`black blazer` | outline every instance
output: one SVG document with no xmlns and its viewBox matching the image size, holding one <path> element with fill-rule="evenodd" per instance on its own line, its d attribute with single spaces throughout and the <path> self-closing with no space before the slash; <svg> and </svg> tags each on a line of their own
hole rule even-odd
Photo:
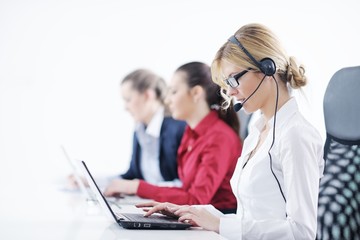
<svg viewBox="0 0 360 240">
<path fill-rule="evenodd" d="M 164 117 L 160 132 L 160 171 L 165 181 L 170 181 L 178 178 L 177 165 L 177 151 L 181 141 L 184 131 L 186 124 L 185 122 L 176 120 L 170 117 Z M 144 179 L 140 168 L 141 152 L 141 148 L 135 133 L 134 132 L 133 141 L 133 147 L 132 156 L 129 168 L 127 172 L 121 175 L 122 178 L 127 179 Z"/>
</svg>

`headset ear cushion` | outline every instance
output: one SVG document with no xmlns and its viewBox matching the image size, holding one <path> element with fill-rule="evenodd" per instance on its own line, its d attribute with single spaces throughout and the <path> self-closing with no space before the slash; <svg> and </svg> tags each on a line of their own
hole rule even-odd
<svg viewBox="0 0 360 240">
<path fill-rule="evenodd" d="M 270 58 L 265 58 L 260 61 L 261 69 L 261 71 L 267 76 L 273 76 L 276 72 L 276 66 L 274 61 Z"/>
</svg>

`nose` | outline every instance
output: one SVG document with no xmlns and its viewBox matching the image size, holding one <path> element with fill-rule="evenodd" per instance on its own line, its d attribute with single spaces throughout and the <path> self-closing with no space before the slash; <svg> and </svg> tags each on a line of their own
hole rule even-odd
<svg viewBox="0 0 360 240">
<path fill-rule="evenodd" d="M 237 88 L 233 88 L 229 86 L 227 88 L 227 95 L 231 96 L 235 96 L 238 92 Z"/>
<path fill-rule="evenodd" d="M 167 105 L 169 105 L 171 101 L 170 98 L 169 94 L 167 94 L 164 99 L 164 103 Z"/>
</svg>

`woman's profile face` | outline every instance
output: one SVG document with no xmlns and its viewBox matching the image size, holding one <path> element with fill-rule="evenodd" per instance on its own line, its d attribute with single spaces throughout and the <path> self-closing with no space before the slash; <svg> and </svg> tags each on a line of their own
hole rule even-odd
<svg viewBox="0 0 360 240">
<path fill-rule="evenodd" d="M 186 121 L 190 117 L 193 112 L 193 107 L 194 103 L 191 95 L 190 90 L 186 82 L 187 75 L 183 72 L 179 71 L 174 73 L 172 78 L 169 84 L 169 91 L 167 96 L 166 101 L 172 114 L 173 118 Z"/>
<path fill-rule="evenodd" d="M 125 108 L 130 114 L 136 122 L 144 122 L 144 111 L 145 113 L 144 108 L 146 101 L 146 97 L 144 93 L 141 93 L 133 89 L 131 81 L 128 81 L 121 84 L 120 92 L 123 99 Z"/>
<path fill-rule="evenodd" d="M 255 72 L 250 70 L 239 78 L 238 81 L 239 85 L 234 88 L 228 86 L 227 91 L 228 95 L 233 96 L 237 101 L 242 102 L 252 94 L 255 90 L 261 81 L 264 75 L 258 72 Z M 252 113 L 261 108 L 268 97 L 268 91 L 266 91 L 268 82 L 266 78 L 257 91 L 244 103 L 243 107 L 248 113 Z M 222 70 L 226 78 L 230 77 L 247 69 L 236 66 L 231 63 L 226 61 L 222 61 Z"/>
</svg>

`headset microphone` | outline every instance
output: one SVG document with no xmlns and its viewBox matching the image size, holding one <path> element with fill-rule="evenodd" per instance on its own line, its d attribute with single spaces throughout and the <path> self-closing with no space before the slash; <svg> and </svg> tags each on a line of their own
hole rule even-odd
<svg viewBox="0 0 360 240">
<path fill-rule="evenodd" d="M 246 101 L 252 96 L 252 93 L 249 97 L 244 100 L 245 101 L 235 103 L 233 107 L 236 112 L 238 112 L 240 109 L 241 111 L 241 109 Z M 257 88 L 256 90 L 253 92 L 256 92 Z"/>
<path fill-rule="evenodd" d="M 233 107 L 236 112 L 237 112 L 242 108 L 246 101 L 252 97 L 259 88 L 264 80 L 266 76 L 265 74 L 264 76 L 256 88 L 245 100 L 240 103 L 241 102 L 235 103 Z"/>
<path fill-rule="evenodd" d="M 237 113 L 243 106 L 243 104 L 239 102 L 237 104 L 236 102 L 233 106 L 234 109 Z"/>
</svg>

